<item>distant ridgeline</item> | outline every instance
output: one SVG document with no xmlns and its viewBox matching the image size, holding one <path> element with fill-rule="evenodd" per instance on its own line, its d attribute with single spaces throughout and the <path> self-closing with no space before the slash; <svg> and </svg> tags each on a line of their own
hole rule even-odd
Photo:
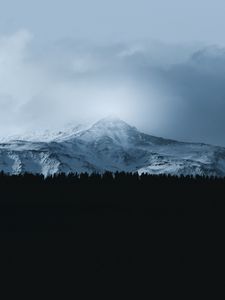
<svg viewBox="0 0 225 300">
<path fill-rule="evenodd" d="M 105 118 L 87 128 L 74 127 L 55 133 L 50 133 L 37 136 L 35 134 L 10 137 L 5 140 L 0 140 L 0 171 L 13 175 L 24 174 L 22 173 L 42 174 L 46 176 L 62 173 L 104 173 L 106 170 L 110 172 L 137 172 L 140 174 L 148 173 L 153 175 L 168 174 L 176 176 L 185 175 L 193 175 L 225 177 L 225 148 L 199 143 L 186 143 L 162 138 L 146 134 L 139 131 L 134 127 L 119 119 L 113 118 Z"/>
</svg>

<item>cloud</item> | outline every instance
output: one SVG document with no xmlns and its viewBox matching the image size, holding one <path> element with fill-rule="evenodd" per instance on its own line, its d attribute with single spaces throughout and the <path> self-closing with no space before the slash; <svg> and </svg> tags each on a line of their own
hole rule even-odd
<svg viewBox="0 0 225 300">
<path fill-rule="evenodd" d="M 35 43 L 35 38 L 27 30 L 22 30 L 12 35 L 0 37 L 0 135 L 17 133 L 29 130 L 63 126 L 63 124 L 70 122 L 79 123 L 96 120 L 108 114 L 115 114 L 148 133 L 178 139 L 211 143 L 225 145 L 224 135 L 225 127 L 224 113 L 225 109 L 225 49 L 214 46 L 206 47 L 195 45 L 171 45 L 154 41 L 148 42 L 144 41 L 103 45 L 68 39 L 61 40 L 47 45 L 42 45 Z"/>
<path fill-rule="evenodd" d="M 0 132 L 3 134 L 8 131 L 13 130 L 17 130 L 20 123 L 23 123 L 23 117 L 20 111 L 21 107 L 31 99 L 34 95 L 38 93 L 44 80 L 44 75 L 37 65 L 27 60 L 29 56 L 28 49 L 28 45 L 31 41 L 32 37 L 28 31 L 22 30 L 13 35 L 0 37 L 0 109 Z"/>
<path fill-rule="evenodd" d="M 224 133 L 225 131 L 225 121 L 224 117 L 225 107 L 225 49 L 213 46 L 210 46 L 193 53 L 190 57 L 189 60 L 181 64 L 177 64 L 170 67 L 168 71 L 161 70 L 160 76 L 165 84 L 170 88 L 173 93 L 179 100 L 183 107 L 174 117 L 177 121 L 174 122 L 174 126 L 170 121 L 168 132 L 170 134 L 174 133 L 180 138 L 184 137 L 185 139 L 225 145 Z"/>
</svg>

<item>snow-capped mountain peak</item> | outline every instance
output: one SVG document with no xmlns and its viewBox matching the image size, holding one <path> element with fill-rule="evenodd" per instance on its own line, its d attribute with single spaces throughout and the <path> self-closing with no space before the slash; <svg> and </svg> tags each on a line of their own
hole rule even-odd
<svg viewBox="0 0 225 300">
<path fill-rule="evenodd" d="M 109 116 L 109 117 L 104 118 L 93 124 L 92 128 L 96 128 L 107 129 L 112 131 L 113 130 L 130 130 L 132 129 L 137 131 L 137 129 L 136 128 L 131 126 L 124 121 L 117 117 L 113 116 Z"/>
<path fill-rule="evenodd" d="M 105 138 L 110 139 L 117 144 L 123 145 L 124 146 L 129 143 L 130 138 L 135 135 L 138 135 L 138 132 L 136 128 L 129 125 L 125 122 L 118 118 L 114 117 L 108 117 L 103 119 L 102 119 L 89 128 L 88 130 L 80 132 L 78 135 L 80 139 L 91 142 L 96 141 L 101 140 Z"/>
<path fill-rule="evenodd" d="M 142 133 L 122 120 L 115 117 L 107 117 L 91 125 L 81 126 L 77 126 L 73 125 L 54 132 L 48 132 L 37 135 L 31 135 L 29 138 L 25 135 L 13 140 L 8 140 L 0 143 L 0 170 L 10 174 L 18 174 L 26 172 L 37 173 L 43 173 L 45 176 L 61 172 L 69 173 L 72 172 L 97 172 L 101 173 L 107 171 L 122 171 L 157 174 L 163 173 L 177 175 L 183 174 L 186 175 L 208 175 L 225 176 L 225 148 L 201 144 L 183 143 L 152 136 Z"/>
</svg>

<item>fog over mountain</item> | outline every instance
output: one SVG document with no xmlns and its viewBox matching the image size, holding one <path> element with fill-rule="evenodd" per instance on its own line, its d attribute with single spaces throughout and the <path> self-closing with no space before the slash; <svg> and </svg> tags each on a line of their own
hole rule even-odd
<svg viewBox="0 0 225 300">
<path fill-rule="evenodd" d="M 115 115 L 149 134 L 186 141 L 202 142 L 225 146 L 225 121 L 224 117 L 225 105 L 225 43 L 223 30 L 224 18 L 222 13 L 225 7 L 223 1 L 217 0 L 213 3 L 209 1 L 188 2 L 173 0 L 168 4 L 163 1 L 122 1 L 115 0 L 113 4 L 109 1 L 75 1 L 67 0 L 63 2 L 50 0 L 37 2 L 25 0 L 17 1 L 3 1 L 0 18 L 0 137 L 24 133 L 31 130 L 37 131 L 62 127 L 69 123 L 92 123 L 111 114 Z"/>
<path fill-rule="evenodd" d="M 0 131 L 1 135 L 21 133 L 31 129 L 39 130 L 62 126 L 66 123 L 72 122 L 83 123 L 88 121 L 93 122 L 110 114 L 114 114 L 136 126 L 145 132 L 160 136 L 190 141 L 199 141 L 221 145 L 225 145 L 224 139 L 225 123 L 224 119 L 225 103 L 224 73 L 225 49 L 214 46 L 209 47 L 200 45 L 191 46 L 164 44 L 160 42 L 136 42 L 102 45 L 82 42 L 70 39 L 60 40 L 51 44 L 35 46 L 35 38 L 26 29 L 0 38 Z"/>
</svg>

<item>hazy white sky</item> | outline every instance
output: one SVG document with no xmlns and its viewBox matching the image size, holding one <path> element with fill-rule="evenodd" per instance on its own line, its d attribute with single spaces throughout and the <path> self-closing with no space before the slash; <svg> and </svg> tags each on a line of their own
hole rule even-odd
<svg viewBox="0 0 225 300">
<path fill-rule="evenodd" d="M 35 129 L 60 126 L 68 122 L 80 123 L 100 118 L 112 113 L 144 131 L 155 135 L 190 141 L 197 141 L 225 145 L 225 33 L 225 1 L 217 0 L 107 0 L 0 0 L 0 136 Z"/>
</svg>

